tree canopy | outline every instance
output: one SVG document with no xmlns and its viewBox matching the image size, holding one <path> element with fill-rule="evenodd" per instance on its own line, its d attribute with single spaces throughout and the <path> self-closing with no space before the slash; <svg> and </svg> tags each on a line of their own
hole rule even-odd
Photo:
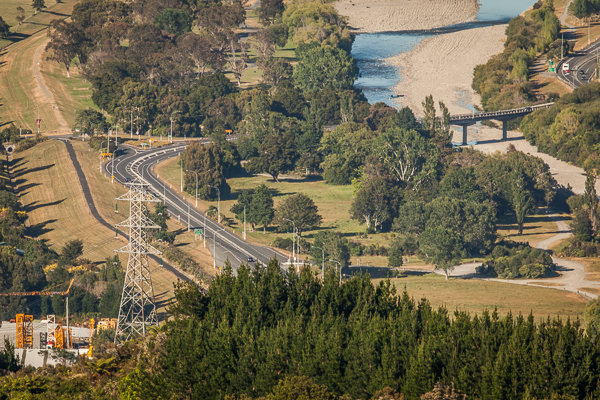
<svg viewBox="0 0 600 400">
<path fill-rule="evenodd" d="M 308 228 L 321 225 L 322 220 L 322 216 L 318 214 L 318 209 L 311 198 L 301 192 L 287 197 L 280 203 L 276 209 L 275 220 L 282 230 L 293 230 L 293 225 L 297 231 L 298 235 L 301 235 L 302 231 Z M 292 220 L 294 223 L 287 221 Z"/>
</svg>

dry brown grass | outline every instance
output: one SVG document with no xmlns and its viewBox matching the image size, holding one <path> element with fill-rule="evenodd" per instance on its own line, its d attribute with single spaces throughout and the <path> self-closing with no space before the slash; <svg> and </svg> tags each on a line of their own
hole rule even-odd
<svg viewBox="0 0 600 400">
<path fill-rule="evenodd" d="M 598 288 L 589 288 L 583 287 L 585 288 L 579 288 L 579 290 L 594 294 L 599 295 L 600 295 L 600 289 Z"/>
<path fill-rule="evenodd" d="M 114 250 L 126 244 L 125 239 L 114 240 L 115 232 L 101 225 L 93 218 L 86 203 L 73 166 L 64 145 L 57 141 L 47 141 L 19 154 L 15 173 L 18 174 L 17 182 L 20 189 L 19 195 L 23 204 L 30 209 L 28 234 L 50 243 L 56 251 L 69 240 L 80 239 L 84 241 L 84 257 L 101 264 L 107 257 L 112 257 Z M 114 213 L 114 198 L 126 191 L 121 185 L 113 184 L 99 173 L 97 165 L 98 160 L 96 151 L 88 151 L 89 146 L 85 143 L 73 142 L 77 157 L 87 178 L 94 201 L 101 215 L 111 224 L 121 221 L 127 217 L 126 203 L 123 204 L 119 214 Z M 155 294 L 163 312 L 168 300 L 173 297 L 173 283 L 178 280 L 172 273 L 160 267 L 157 263 L 150 261 L 150 268 Z M 125 266 L 127 262 L 126 256 L 120 254 L 121 261 Z"/>
<path fill-rule="evenodd" d="M 29 214 L 29 234 L 50 244 L 56 251 L 67 242 L 74 239 L 84 240 L 84 257 L 96 262 L 102 262 L 105 258 L 113 255 L 113 250 L 126 244 L 123 240 L 115 240 L 113 232 L 97 223 L 91 214 L 84 198 L 82 190 L 64 144 L 58 141 L 47 141 L 17 155 L 13 173 L 16 177 L 19 198 Z"/>
<path fill-rule="evenodd" d="M 541 212 L 525 217 L 524 229 L 522 235 L 518 235 L 517 225 L 513 218 L 498 221 L 497 235 L 501 237 L 519 242 L 528 242 L 533 248 L 540 242 L 556 235 L 557 231 L 557 224 L 542 212 Z"/>
<path fill-rule="evenodd" d="M 595 281 L 600 281 L 600 261 L 596 258 L 566 258 L 569 260 L 579 262 L 583 264 L 585 268 L 586 275 L 585 276 L 586 280 Z"/>
<path fill-rule="evenodd" d="M 565 10 L 567 3 L 568 5 L 569 0 L 555 0 L 554 3 L 555 15 L 559 18 L 562 16 Z"/>
<path fill-rule="evenodd" d="M 451 311 L 457 309 L 479 314 L 485 309 L 492 310 L 497 307 L 499 314 L 504 315 L 510 311 L 514 314 L 520 313 L 527 315 L 532 311 L 535 318 L 543 318 L 547 316 L 576 317 L 582 318 L 587 301 L 583 297 L 573 293 L 560 291 L 554 289 L 476 280 L 451 279 L 445 282 L 444 277 L 436 274 L 429 274 L 422 276 L 410 275 L 406 278 L 392 279 L 399 291 L 406 287 L 408 294 L 415 299 L 427 298 L 435 306 L 445 306 Z"/>
<path fill-rule="evenodd" d="M 563 287 L 564 285 L 559 283 L 541 282 L 537 283 L 535 282 L 531 282 L 527 284 L 533 286 L 557 287 Z"/>
</svg>

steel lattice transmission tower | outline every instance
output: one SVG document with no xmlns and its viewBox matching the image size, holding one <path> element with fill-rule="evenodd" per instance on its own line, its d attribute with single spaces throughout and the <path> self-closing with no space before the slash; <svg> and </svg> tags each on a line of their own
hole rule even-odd
<svg viewBox="0 0 600 400">
<path fill-rule="evenodd" d="M 130 191 L 115 200 L 130 201 L 130 211 L 129 218 L 116 226 L 129 228 L 129 243 L 124 247 L 114 252 L 128 253 L 128 262 L 121 300 L 115 338 L 115 343 L 119 343 L 139 335 L 145 335 L 147 327 L 158 324 L 153 290 L 148 261 L 148 254 L 160 255 L 161 253 L 147 243 L 147 230 L 161 228 L 147 217 L 147 208 L 146 203 L 157 203 L 161 201 L 149 190 L 150 185 L 139 177 L 127 185 Z"/>
</svg>

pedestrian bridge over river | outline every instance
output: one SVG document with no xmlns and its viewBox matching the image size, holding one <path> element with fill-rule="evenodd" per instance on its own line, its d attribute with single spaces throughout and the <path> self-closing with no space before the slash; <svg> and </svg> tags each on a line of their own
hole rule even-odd
<svg viewBox="0 0 600 400">
<path fill-rule="evenodd" d="M 503 126 L 503 140 L 507 140 L 507 121 L 528 115 L 538 109 L 551 107 L 554 103 L 546 103 L 544 104 L 534 105 L 526 107 L 507 110 L 502 110 L 489 112 L 455 115 L 450 116 L 450 124 L 464 127 L 463 128 L 463 139 L 462 144 L 467 146 L 467 132 L 468 126 L 473 125 L 480 121 L 487 120 L 494 120 L 501 121 Z"/>
</svg>

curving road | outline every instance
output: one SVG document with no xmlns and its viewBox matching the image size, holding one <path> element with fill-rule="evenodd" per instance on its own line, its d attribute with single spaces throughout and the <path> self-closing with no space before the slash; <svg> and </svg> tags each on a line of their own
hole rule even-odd
<svg viewBox="0 0 600 400">
<path fill-rule="evenodd" d="M 600 41 L 596 41 L 580 51 L 574 53 L 574 55 L 563 60 L 557 65 L 557 74 L 560 79 L 574 89 L 590 83 L 595 75 L 596 65 L 596 61 L 599 55 L 600 49 Z M 564 36 L 564 40 L 574 40 L 577 27 L 566 22 L 569 7 L 573 0 L 570 0 L 566 5 L 564 13 L 559 19 L 561 24 L 569 28 Z M 570 72 L 565 72 L 562 67 L 564 63 L 568 63 Z"/>
<path fill-rule="evenodd" d="M 591 83 L 595 75 L 597 58 L 600 56 L 600 41 L 597 41 L 578 52 L 575 52 L 573 56 L 565 59 L 558 64 L 557 69 L 557 74 L 559 78 L 573 88 L 576 88 Z M 569 72 L 563 71 L 563 66 L 566 62 L 569 66 Z"/>
<path fill-rule="evenodd" d="M 281 264 L 288 262 L 288 257 L 272 249 L 248 243 L 210 218 L 205 218 L 205 214 L 195 208 L 191 198 L 188 202 L 157 177 L 153 170 L 154 165 L 170 158 L 178 156 L 185 149 L 185 145 L 174 144 L 156 149 L 142 150 L 124 144 L 119 147 L 119 156 L 104 165 L 105 170 L 108 175 L 112 175 L 114 167 L 114 177 L 119 183 L 126 184 L 126 179 L 140 177 L 150 184 L 155 195 L 166 202 L 171 218 L 179 219 L 185 226 L 188 222 L 188 211 L 190 229 L 202 229 L 206 234 L 206 245 L 215 258 L 217 267 L 223 266 L 228 258 L 231 262 L 232 266 L 235 270 L 240 264 L 248 262 L 250 256 L 264 264 L 268 263 L 273 257 L 277 258 Z M 201 140 L 202 143 L 208 143 L 208 140 Z"/>
<path fill-rule="evenodd" d="M 99 213 L 95 205 L 87 180 L 79 162 L 77 159 L 76 154 L 70 141 L 64 138 L 59 138 L 59 140 L 65 144 L 70 158 L 76 171 L 85 199 L 92 215 L 99 223 L 111 230 L 115 228 L 105 220 Z M 162 266 L 173 274 L 178 278 L 184 281 L 189 281 L 190 279 L 183 273 L 166 262 L 163 262 Z M 158 257 L 150 255 L 149 257 L 159 264 L 160 261 Z"/>
</svg>

